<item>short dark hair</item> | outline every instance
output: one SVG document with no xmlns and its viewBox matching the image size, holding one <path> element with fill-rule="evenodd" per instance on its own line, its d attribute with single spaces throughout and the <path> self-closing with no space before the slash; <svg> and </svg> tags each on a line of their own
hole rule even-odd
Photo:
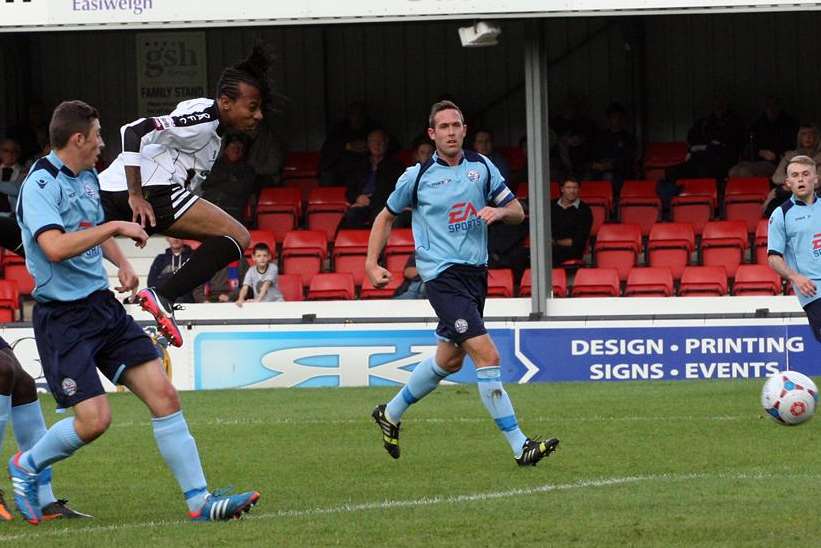
<svg viewBox="0 0 821 548">
<path fill-rule="evenodd" d="M 254 245 L 253 250 L 254 254 L 258 251 L 262 251 L 266 252 L 270 254 L 270 248 L 267 243 L 261 242 L 259 242 Z"/>
<path fill-rule="evenodd" d="M 93 107 L 80 100 L 73 100 L 61 102 L 53 112 L 49 126 L 49 138 L 51 146 L 56 149 L 64 148 L 73 134 L 80 133 L 87 135 L 95 119 L 99 119 L 98 111 Z"/>
<path fill-rule="evenodd" d="M 464 124 L 464 116 L 460 108 L 456 104 L 451 101 L 447 100 L 443 100 L 436 103 L 432 105 L 429 117 L 429 127 L 434 129 L 434 121 L 435 115 L 442 111 L 447 110 L 456 110 L 459 114 L 463 124 Z"/>
<path fill-rule="evenodd" d="M 560 187 L 563 187 L 566 183 L 570 182 L 575 183 L 580 186 L 581 186 L 581 178 L 575 175 L 571 174 L 563 178 L 561 184 L 560 182 Z"/>
</svg>

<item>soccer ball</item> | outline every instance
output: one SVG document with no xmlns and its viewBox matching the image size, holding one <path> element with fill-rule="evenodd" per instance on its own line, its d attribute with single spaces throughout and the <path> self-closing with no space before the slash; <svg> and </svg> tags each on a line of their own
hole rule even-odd
<svg viewBox="0 0 821 548">
<path fill-rule="evenodd" d="M 765 411 L 779 424 L 791 426 L 801 424 L 812 418 L 815 412 L 819 397 L 817 387 L 811 379 L 800 373 L 793 371 L 783 371 L 769 378 L 764 385 L 761 396 L 761 403 Z"/>
</svg>

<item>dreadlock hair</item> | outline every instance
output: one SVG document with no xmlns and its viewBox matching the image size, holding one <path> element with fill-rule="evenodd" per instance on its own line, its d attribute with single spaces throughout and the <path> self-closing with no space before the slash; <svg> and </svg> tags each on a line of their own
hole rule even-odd
<svg viewBox="0 0 821 548">
<path fill-rule="evenodd" d="M 221 74 L 217 84 L 216 99 L 224 95 L 235 101 L 240 97 L 239 83 L 243 82 L 258 89 L 261 97 L 263 110 L 268 111 L 273 110 L 275 97 L 268 73 L 269 68 L 273 61 L 271 55 L 263 43 L 257 42 L 246 59 L 234 65 L 225 68 Z"/>
</svg>

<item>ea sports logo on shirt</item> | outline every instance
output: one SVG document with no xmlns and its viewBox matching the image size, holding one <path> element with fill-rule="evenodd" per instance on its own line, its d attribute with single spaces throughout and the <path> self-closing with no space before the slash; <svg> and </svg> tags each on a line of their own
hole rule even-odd
<svg viewBox="0 0 821 548">
<path fill-rule="evenodd" d="M 462 202 L 452 205 L 448 213 L 448 230 L 452 233 L 467 231 L 474 227 L 479 225 L 480 221 L 478 217 L 478 212 L 474 205 L 470 202 Z"/>
<path fill-rule="evenodd" d="M 476 216 L 478 212 L 471 202 L 460 202 L 452 206 L 449 212 L 449 224 L 459 223 L 465 221 L 472 216 Z"/>
</svg>

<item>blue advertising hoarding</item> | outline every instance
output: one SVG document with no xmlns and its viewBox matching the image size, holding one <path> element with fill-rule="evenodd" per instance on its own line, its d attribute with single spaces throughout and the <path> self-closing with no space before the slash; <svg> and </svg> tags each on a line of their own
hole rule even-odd
<svg viewBox="0 0 821 548">
<path fill-rule="evenodd" d="M 807 325 L 777 325 L 571 328 L 530 327 L 526 325 L 489 330 L 500 352 L 504 382 L 532 382 L 716 379 L 765 377 L 787 368 L 797 370 L 809 375 L 821 375 L 821 366 L 816 358 L 817 343 Z M 324 330 L 242 330 L 203 332 L 197 334 L 194 344 L 194 389 L 339 386 L 371 386 L 404 384 L 417 363 L 435 351 L 436 341 L 429 329 L 348 329 L 331 327 Z M 452 382 L 469 383 L 476 380 L 468 359 L 463 370 L 447 379 Z"/>
</svg>

